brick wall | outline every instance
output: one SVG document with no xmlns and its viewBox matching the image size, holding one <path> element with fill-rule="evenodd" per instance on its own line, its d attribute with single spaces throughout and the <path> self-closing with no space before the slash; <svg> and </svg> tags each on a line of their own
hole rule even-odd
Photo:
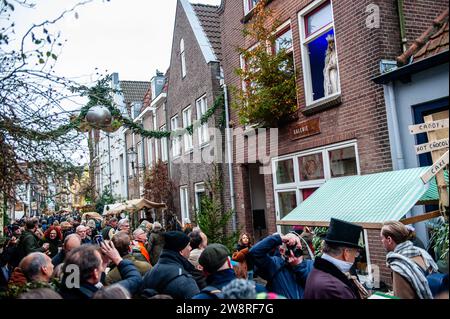
<svg viewBox="0 0 450 319">
<path fill-rule="evenodd" d="M 367 230 L 368 239 L 368 243 L 370 255 L 371 265 L 379 267 L 380 271 L 380 281 L 384 283 L 389 286 L 392 286 L 392 279 L 391 272 L 386 264 L 386 252 L 381 242 L 380 235 L 380 230 L 376 229 Z"/>
<path fill-rule="evenodd" d="M 168 129 L 170 129 L 170 119 L 178 113 L 178 126 L 182 127 L 182 110 L 190 105 L 192 112 L 192 122 L 198 119 L 196 112 L 196 100 L 206 95 L 208 106 L 210 108 L 221 91 L 218 77 L 220 73 L 219 63 L 213 62 L 207 64 L 181 4 L 178 2 L 175 20 L 167 97 Z M 206 181 L 213 171 L 213 166 L 210 164 L 186 164 L 193 160 L 193 154 L 185 153 L 183 139 L 182 142 L 182 158 L 172 159 L 172 152 L 170 152 L 171 168 L 170 166 L 171 177 L 174 182 L 176 187 L 175 198 L 175 212 L 181 217 L 179 186 L 187 185 L 189 193 L 189 203 L 191 218 L 192 219 L 195 204 L 194 187 L 195 183 Z M 186 76 L 182 79 L 181 70 L 180 47 L 180 39 L 184 39 L 185 52 L 186 58 Z M 219 110 L 215 115 L 209 119 L 208 124 L 210 128 L 216 127 L 222 113 Z M 193 133 L 193 147 L 198 149 L 198 137 L 196 132 Z M 207 152 L 212 151 L 213 142 L 211 141 L 208 146 L 203 148 L 201 152 Z M 169 149 L 172 145 L 169 141 Z M 219 144 L 222 144 L 222 139 Z"/>
</svg>

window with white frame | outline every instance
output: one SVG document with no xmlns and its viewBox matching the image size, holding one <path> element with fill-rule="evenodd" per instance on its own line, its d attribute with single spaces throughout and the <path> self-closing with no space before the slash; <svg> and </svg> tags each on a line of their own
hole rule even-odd
<svg viewBox="0 0 450 319">
<path fill-rule="evenodd" d="M 283 25 L 277 33 L 276 36 L 274 48 L 274 52 L 277 53 L 282 49 L 284 49 L 288 52 L 293 52 L 293 43 L 292 30 L 289 23 Z"/>
<path fill-rule="evenodd" d="M 161 139 L 161 159 L 163 162 L 167 162 L 168 160 L 168 139 L 165 137 Z M 165 131 L 167 130 L 167 126 L 165 125 L 163 125 L 160 129 L 160 131 Z"/>
<path fill-rule="evenodd" d="M 183 128 L 185 128 L 189 127 L 192 123 L 192 109 L 190 105 L 189 107 L 185 108 L 182 113 L 183 117 Z M 185 152 L 190 152 L 193 148 L 193 144 L 192 135 L 191 135 L 187 132 L 186 132 L 183 137 L 184 143 L 184 148 Z"/>
<path fill-rule="evenodd" d="M 195 184 L 195 206 L 196 212 L 200 212 L 202 207 L 202 200 L 204 197 L 206 193 L 205 190 L 205 183 L 201 182 L 203 183 L 199 183 Z"/>
<path fill-rule="evenodd" d="M 209 142 L 210 138 L 209 134 L 208 125 L 209 124 L 205 123 L 198 129 L 198 141 L 200 146 Z M 200 121 L 201 117 L 206 114 L 207 110 L 207 100 L 206 95 L 196 101 L 196 106 L 197 120 Z"/>
<path fill-rule="evenodd" d="M 148 166 L 151 167 L 153 166 L 153 139 L 147 139 L 147 143 L 148 159 Z"/>
<path fill-rule="evenodd" d="M 144 167 L 144 158 L 142 150 L 142 141 L 138 141 L 136 145 L 137 155 L 137 167 L 141 168 Z"/>
<path fill-rule="evenodd" d="M 245 15 L 249 13 L 257 4 L 260 0 L 243 0 L 244 4 L 244 11 Z"/>
<path fill-rule="evenodd" d="M 184 39 L 181 39 L 180 42 L 180 54 L 181 72 L 182 77 L 183 79 L 186 75 L 186 63 L 185 50 L 185 46 Z"/>
<path fill-rule="evenodd" d="M 175 158 L 180 156 L 181 154 L 181 143 L 180 141 L 181 137 L 177 135 L 172 137 L 172 156 Z M 175 132 L 179 127 L 178 120 L 178 115 L 175 116 L 171 118 L 171 130 Z"/>
<path fill-rule="evenodd" d="M 187 186 L 183 186 L 181 187 L 180 188 L 180 199 L 181 215 L 183 223 L 184 225 L 184 221 L 186 218 L 190 219 L 189 210 L 189 197 L 188 188 Z"/>
<path fill-rule="evenodd" d="M 332 5 L 331 1 L 318 0 L 314 2 L 299 13 L 300 36 L 303 68 L 305 89 L 306 106 L 317 103 L 322 100 L 326 101 L 340 95 L 340 84 L 336 46 L 335 37 Z"/>
<path fill-rule="evenodd" d="M 122 154 L 120 154 L 120 158 L 119 163 L 120 167 L 119 168 L 121 179 L 122 184 L 125 180 L 124 163 L 124 155 Z"/>
<path fill-rule="evenodd" d="M 280 220 L 288 214 L 300 203 L 305 200 L 327 180 L 333 178 L 360 174 L 359 166 L 359 162 L 356 142 L 346 142 L 290 155 L 275 159 L 272 162 L 275 202 L 277 215 L 277 219 Z M 281 226 L 280 231 L 284 233 L 289 232 L 289 227 L 285 226 Z"/>
</svg>

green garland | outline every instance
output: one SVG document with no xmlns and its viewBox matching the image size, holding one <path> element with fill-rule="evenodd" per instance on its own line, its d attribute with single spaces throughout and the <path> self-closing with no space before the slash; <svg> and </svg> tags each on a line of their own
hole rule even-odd
<svg viewBox="0 0 450 319">
<path fill-rule="evenodd" d="M 198 120 L 188 127 L 174 131 L 161 131 L 145 130 L 143 126 L 126 117 L 123 117 L 119 109 L 114 106 L 112 101 L 111 94 L 120 92 L 109 87 L 110 75 L 98 81 L 95 86 L 90 88 L 85 86 L 75 87 L 70 88 L 72 92 L 81 92 L 81 96 L 87 96 L 90 100 L 80 111 L 79 115 L 68 123 L 48 132 L 42 132 L 17 126 L 12 123 L 4 123 L 0 120 L 0 126 L 7 125 L 13 130 L 18 131 L 26 138 L 37 141 L 43 141 L 60 137 L 75 129 L 80 130 L 81 125 L 85 122 L 85 118 L 90 108 L 96 105 L 102 105 L 108 108 L 114 120 L 121 122 L 126 128 L 130 129 L 134 133 L 146 138 L 154 138 L 159 139 L 177 136 L 182 136 L 186 134 L 193 135 L 194 130 L 200 127 L 208 121 L 213 116 L 217 109 L 222 108 L 224 111 L 224 98 L 223 94 L 219 95 L 216 99 L 212 107 L 208 109 L 206 113 Z M 223 124 L 223 118 L 220 123 Z"/>
</svg>

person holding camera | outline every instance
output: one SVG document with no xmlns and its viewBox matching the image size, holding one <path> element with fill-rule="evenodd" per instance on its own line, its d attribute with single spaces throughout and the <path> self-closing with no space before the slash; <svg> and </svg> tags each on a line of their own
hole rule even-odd
<svg viewBox="0 0 450 319">
<path fill-rule="evenodd" d="M 258 273 L 267 283 L 266 287 L 268 291 L 281 295 L 289 299 L 303 299 L 304 289 L 308 275 L 312 269 L 313 262 L 310 260 L 303 260 L 302 245 L 298 236 L 292 233 L 285 235 L 280 235 L 278 233 L 267 237 L 253 246 L 250 250 L 249 255 L 253 260 L 255 265 L 258 269 Z"/>
</svg>

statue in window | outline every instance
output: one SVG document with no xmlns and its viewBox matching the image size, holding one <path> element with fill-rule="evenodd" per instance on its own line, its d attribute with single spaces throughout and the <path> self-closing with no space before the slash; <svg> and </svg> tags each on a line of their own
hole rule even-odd
<svg viewBox="0 0 450 319">
<path fill-rule="evenodd" d="M 334 36 L 329 34 L 326 39 L 328 43 L 325 60 L 325 65 L 323 73 L 324 73 L 324 89 L 325 97 L 337 93 L 339 89 L 338 79 L 337 60 L 337 56 L 336 52 Z"/>
</svg>

